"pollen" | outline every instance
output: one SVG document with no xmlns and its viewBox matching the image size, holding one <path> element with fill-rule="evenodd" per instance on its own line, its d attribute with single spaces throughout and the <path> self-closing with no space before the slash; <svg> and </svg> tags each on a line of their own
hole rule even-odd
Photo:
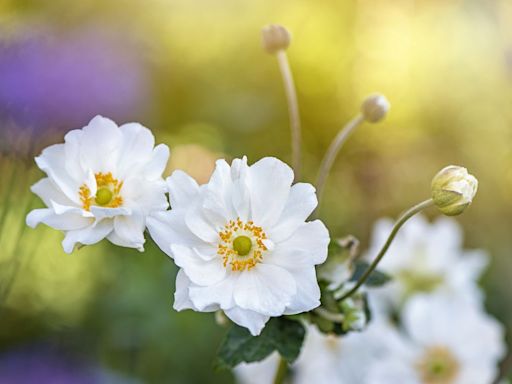
<svg viewBox="0 0 512 384">
<path fill-rule="evenodd" d="M 91 192 L 88 186 L 84 183 L 79 190 L 79 196 L 84 210 L 89 211 L 92 205 L 96 205 L 104 207 L 115 208 L 120 206 L 123 204 L 123 200 L 120 194 L 121 189 L 124 183 L 114 178 L 111 172 L 105 173 L 100 172 L 95 174 L 95 176 L 97 187 L 97 191 L 95 196 L 91 196 Z"/>
<path fill-rule="evenodd" d="M 219 233 L 219 242 L 217 254 L 223 258 L 223 265 L 227 268 L 231 268 L 231 270 L 240 272 L 254 268 L 257 264 L 261 262 L 264 254 L 268 250 L 263 241 L 267 239 L 267 236 L 261 227 L 257 226 L 251 221 L 244 222 L 238 218 L 235 220 L 230 220 Z"/>
</svg>

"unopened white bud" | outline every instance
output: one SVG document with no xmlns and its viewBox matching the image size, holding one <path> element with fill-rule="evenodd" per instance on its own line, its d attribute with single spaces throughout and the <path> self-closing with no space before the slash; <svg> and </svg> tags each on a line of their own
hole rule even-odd
<svg viewBox="0 0 512 384">
<path fill-rule="evenodd" d="M 280 25 L 275 24 L 271 24 L 262 28 L 262 43 L 264 50 L 271 54 L 273 54 L 281 50 L 287 49 L 290 44 L 291 40 L 291 35 L 287 29 Z"/>
<path fill-rule="evenodd" d="M 378 94 L 372 95 L 366 98 L 362 104 L 361 109 L 362 114 L 365 120 L 372 123 L 376 123 L 384 118 L 390 108 L 390 104 L 386 98 L 383 95 Z"/>
<path fill-rule="evenodd" d="M 466 207 L 470 205 L 477 191 L 478 185 L 478 181 L 473 175 L 469 174 L 466 168 L 452 165 L 444 168 L 432 179 L 432 198 L 435 204 L 444 215 L 453 216 L 458 215 L 462 213 Z"/>
</svg>

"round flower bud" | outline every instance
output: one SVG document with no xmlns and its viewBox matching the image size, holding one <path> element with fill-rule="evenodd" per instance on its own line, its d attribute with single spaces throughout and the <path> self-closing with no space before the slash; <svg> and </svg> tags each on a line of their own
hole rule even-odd
<svg viewBox="0 0 512 384">
<path fill-rule="evenodd" d="M 453 216 L 461 214 L 468 205 L 470 205 L 477 191 L 478 183 L 477 179 L 472 175 L 468 173 L 467 169 L 463 167 L 450 165 L 444 168 L 432 179 L 432 198 L 435 204 L 444 215 Z"/>
<path fill-rule="evenodd" d="M 375 123 L 383 119 L 387 113 L 390 107 L 390 104 L 386 98 L 383 95 L 377 94 L 376 95 L 372 95 L 366 98 L 362 104 L 361 109 L 362 114 L 365 120 L 372 123 Z"/>
<path fill-rule="evenodd" d="M 291 35 L 287 29 L 280 25 L 275 24 L 271 24 L 262 28 L 262 43 L 264 50 L 271 54 L 273 54 L 281 50 L 288 48 L 291 40 Z"/>
</svg>

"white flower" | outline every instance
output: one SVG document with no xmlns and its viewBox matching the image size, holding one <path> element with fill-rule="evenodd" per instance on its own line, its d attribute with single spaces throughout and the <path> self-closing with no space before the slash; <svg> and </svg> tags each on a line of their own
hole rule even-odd
<svg viewBox="0 0 512 384">
<path fill-rule="evenodd" d="M 137 123 L 125 124 L 119 127 L 113 121 L 96 115 L 85 128 L 69 131 L 65 136 L 65 143 L 49 146 L 35 160 L 39 168 L 49 176 L 32 185 L 31 190 L 43 200 L 47 208 L 33 210 L 28 215 L 26 221 L 29 226 L 34 227 L 41 223 L 65 232 L 65 237 L 62 244 L 66 253 L 72 252 L 76 244 L 93 244 L 105 238 L 117 245 L 135 248 L 142 250 L 145 240 L 143 235 L 147 215 L 152 212 L 164 210 L 168 207 L 165 184 L 162 177 L 169 155 L 169 148 L 164 145 L 154 146 L 154 137 L 148 129 Z"/>
<path fill-rule="evenodd" d="M 171 205 L 171 211 L 157 213 L 148 218 L 148 228 L 152 237 L 163 251 L 174 258 L 175 263 L 181 268 L 177 276 L 174 308 L 178 310 L 215 311 L 221 309 L 234 322 L 249 329 L 252 334 L 258 335 L 270 317 L 309 311 L 319 305 L 320 292 L 315 272 L 315 265 L 325 262 L 330 235 L 321 221 L 304 222 L 317 205 L 315 190 L 310 184 L 298 183 L 292 186 L 294 175 L 290 167 L 276 158 L 264 158 L 249 167 L 246 158 L 234 160 L 231 166 L 223 160 L 217 161 L 216 168 L 209 182 L 201 187 L 182 171 L 176 171 L 167 180 Z"/>
<path fill-rule="evenodd" d="M 392 277 L 391 281 L 382 287 L 371 289 L 370 302 L 375 309 L 387 311 L 396 309 L 410 296 L 419 293 L 427 293 L 442 292 L 463 297 L 469 301 L 477 303 L 482 302 L 482 295 L 477 285 L 477 281 L 488 260 L 486 253 L 480 250 L 464 250 L 462 244 L 462 232 L 456 221 L 443 217 L 430 224 L 423 216 L 416 216 L 409 221 L 398 234 L 378 268 Z M 390 233 L 393 225 L 392 220 L 382 219 L 375 224 L 371 245 L 365 256 L 366 260 L 370 260 L 375 256 Z"/>
<path fill-rule="evenodd" d="M 394 328 L 386 322 L 380 321 L 371 324 L 364 332 L 352 332 L 339 338 L 333 335 L 326 335 L 318 331 L 315 326 L 310 326 L 299 358 L 291 368 L 292 384 L 307 384 L 311 383 L 324 384 L 363 384 L 368 374 L 368 368 L 384 355 L 392 344 L 401 342 L 400 337 Z M 234 373 L 240 384 L 271 384 L 278 365 L 279 359 L 276 353 L 261 362 L 248 364 L 241 364 L 235 368 Z"/>
<path fill-rule="evenodd" d="M 387 354 L 370 368 L 368 384 L 486 384 L 491 383 L 497 372 L 497 363 L 504 354 L 503 329 L 500 324 L 486 314 L 479 308 L 465 301 L 442 295 L 420 295 L 411 299 L 405 307 L 402 316 L 404 328 L 408 338 L 404 338 L 401 344 L 391 344 Z"/>
<path fill-rule="evenodd" d="M 466 168 L 452 165 L 444 168 L 434 176 L 431 187 L 432 191 L 432 199 L 441 212 L 449 216 L 460 215 L 466 207 L 470 205 L 477 191 L 478 185 L 478 181 L 473 175 L 469 174 Z"/>
</svg>

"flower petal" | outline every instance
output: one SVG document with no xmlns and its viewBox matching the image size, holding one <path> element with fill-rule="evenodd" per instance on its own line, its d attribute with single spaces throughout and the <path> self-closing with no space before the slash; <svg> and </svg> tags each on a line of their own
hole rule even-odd
<svg viewBox="0 0 512 384">
<path fill-rule="evenodd" d="M 63 213 L 59 215 L 54 212 L 54 210 L 47 208 L 37 209 L 33 210 L 27 215 L 26 222 L 28 226 L 35 228 L 39 223 L 43 223 L 57 230 L 75 230 L 80 229 L 92 224 L 93 219 L 84 217 L 74 212 Z"/>
<path fill-rule="evenodd" d="M 65 253 L 71 253 L 77 243 L 86 245 L 90 245 L 98 242 L 108 236 L 108 234 L 112 231 L 113 227 L 112 220 L 106 219 L 99 222 L 97 222 L 93 225 L 83 229 L 76 230 L 72 230 L 67 232 L 64 239 L 62 243 Z"/>
<path fill-rule="evenodd" d="M 39 197 L 46 205 L 46 206 L 51 207 L 51 201 L 57 202 L 62 205 L 72 206 L 76 206 L 76 203 L 71 200 L 52 182 L 50 178 L 47 177 L 40 180 L 31 186 L 31 191 Z"/>
<path fill-rule="evenodd" d="M 152 153 L 151 158 L 146 164 L 143 170 L 143 173 L 147 179 L 153 180 L 161 177 L 166 168 L 170 153 L 169 147 L 164 144 L 158 144 L 154 149 Z"/>
<path fill-rule="evenodd" d="M 296 294 L 292 298 L 291 304 L 287 306 L 284 314 L 289 315 L 296 314 L 309 311 L 319 306 L 320 304 L 320 289 L 317 281 L 316 272 L 314 267 L 310 267 L 308 268 L 304 268 L 300 270 L 293 270 L 292 274 L 296 282 L 297 290 Z"/>
<path fill-rule="evenodd" d="M 260 334 L 270 317 L 265 315 L 260 314 L 253 311 L 243 309 L 241 308 L 235 307 L 228 310 L 224 311 L 227 317 L 237 324 L 248 329 L 253 336 L 257 336 Z"/>
<path fill-rule="evenodd" d="M 189 297 L 189 287 L 191 283 L 190 279 L 186 275 L 182 269 L 180 269 L 177 274 L 176 281 L 176 288 L 174 296 L 174 301 L 173 308 L 178 311 L 189 309 L 197 310 L 192 302 Z"/>
<path fill-rule="evenodd" d="M 216 229 L 212 223 L 207 219 L 206 214 L 198 204 L 189 210 L 185 215 L 185 222 L 190 231 L 198 237 L 204 241 L 212 243 L 216 242 L 219 238 L 218 233 Z"/>
<path fill-rule="evenodd" d="M 199 311 L 203 311 L 205 308 L 209 308 L 215 305 L 225 310 L 235 306 L 233 295 L 234 290 L 238 276 L 236 275 L 230 275 L 221 281 L 211 286 L 203 287 L 192 284 L 189 288 L 189 292 L 190 298 L 194 305 Z"/>
<path fill-rule="evenodd" d="M 135 213 L 131 215 L 119 216 L 114 217 L 114 230 L 117 235 L 122 239 L 123 239 L 133 245 L 130 246 L 138 249 L 143 252 L 143 246 L 145 242 L 144 234 L 143 234 L 145 227 L 144 216 L 140 213 Z"/>
<path fill-rule="evenodd" d="M 237 305 L 244 309 L 251 310 L 264 315 L 273 316 L 278 316 L 282 315 L 286 307 L 292 303 L 292 296 L 296 294 L 297 290 L 295 281 L 291 274 L 286 270 L 277 266 L 265 264 L 259 264 L 252 269 L 242 272 L 237 281 L 234 292 L 234 298 Z"/>
<path fill-rule="evenodd" d="M 221 257 L 208 261 L 206 261 L 200 257 L 191 249 L 182 245 L 171 244 L 171 249 L 176 264 L 183 269 L 189 279 L 195 284 L 203 286 L 208 286 L 223 280 L 226 274 L 226 269 L 223 265 Z"/>
<path fill-rule="evenodd" d="M 283 162 L 276 158 L 266 157 L 249 167 L 249 176 L 247 180 L 251 197 L 251 204 L 252 218 L 257 225 L 265 227 L 271 227 L 277 222 L 282 213 L 289 195 L 294 176 L 291 168 Z"/>
<path fill-rule="evenodd" d="M 291 236 L 296 231 L 298 227 L 302 225 L 313 211 L 318 203 L 314 187 L 310 184 L 306 183 L 297 183 L 291 187 L 290 193 L 287 201 L 278 223 L 267 231 L 270 238 L 277 242 L 285 240 Z"/>
<path fill-rule="evenodd" d="M 81 161 L 84 168 L 93 170 L 94 173 L 101 172 L 113 172 L 117 170 L 117 166 L 123 139 L 121 132 L 117 125 L 111 120 L 98 115 L 91 120 L 88 125 L 82 129 L 81 146 Z"/>
<path fill-rule="evenodd" d="M 299 227 L 291 237 L 285 241 L 277 244 L 272 252 L 266 254 L 263 262 L 281 266 L 287 268 L 293 268 L 302 265 L 315 265 L 323 263 L 327 257 L 327 250 L 330 239 L 328 231 L 324 224 L 318 220 L 305 223 Z"/>
<path fill-rule="evenodd" d="M 171 208 L 174 209 L 178 207 L 187 206 L 194 203 L 198 196 L 199 192 L 199 187 L 196 181 L 186 173 L 180 170 L 177 170 L 173 172 L 171 176 L 166 179 L 167 188 L 169 193 L 169 199 L 171 204 Z"/>
</svg>

